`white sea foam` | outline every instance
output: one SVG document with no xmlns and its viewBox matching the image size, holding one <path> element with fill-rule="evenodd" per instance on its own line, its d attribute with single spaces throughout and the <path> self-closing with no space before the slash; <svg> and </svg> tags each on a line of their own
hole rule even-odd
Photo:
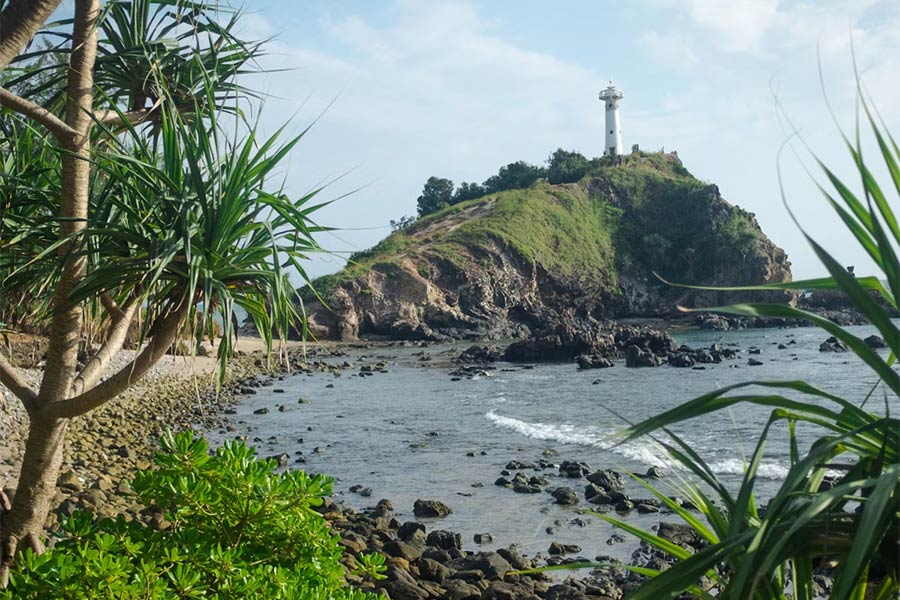
<svg viewBox="0 0 900 600">
<path fill-rule="evenodd" d="M 484 415 L 498 426 L 515 431 L 529 438 L 556 442 L 564 444 L 575 444 L 600 448 L 614 452 L 648 465 L 665 466 L 672 466 L 671 460 L 667 456 L 664 448 L 651 440 L 630 443 L 617 446 L 609 439 L 612 431 L 590 426 L 577 426 L 566 423 L 557 424 L 525 421 L 501 415 L 492 410 Z"/>
<path fill-rule="evenodd" d="M 568 424 L 548 424 L 537 422 L 533 423 L 501 415 L 492 410 L 484 416 L 499 426 L 513 430 L 532 439 L 554 441 L 566 444 L 571 443 L 606 448 L 609 444 L 603 444 L 602 435 L 597 428 L 589 427 L 578 428 Z"/>
<path fill-rule="evenodd" d="M 497 426 L 512 430 L 531 439 L 551 441 L 563 444 L 575 444 L 594 447 L 608 450 L 649 466 L 660 466 L 672 468 L 682 468 L 669 457 L 666 451 L 660 444 L 648 439 L 615 446 L 610 439 L 611 430 L 605 430 L 592 426 L 577 426 L 567 423 L 552 423 L 530 422 L 499 414 L 492 409 L 484 415 Z M 764 479 L 782 479 L 787 475 L 788 469 L 787 465 L 774 461 L 763 460 L 759 466 L 758 477 Z M 729 458 L 710 463 L 710 467 L 715 473 L 741 475 L 744 471 L 744 462 L 739 458 Z"/>
<path fill-rule="evenodd" d="M 789 470 L 788 466 L 774 461 L 770 461 L 762 460 L 757 471 L 757 477 L 763 479 L 780 480 L 785 478 Z M 721 474 L 733 474 L 742 475 L 745 470 L 745 464 L 743 460 L 736 458 L 732 458 L 714 462 L 709 465 L 713 472 Z"/>
</svg>

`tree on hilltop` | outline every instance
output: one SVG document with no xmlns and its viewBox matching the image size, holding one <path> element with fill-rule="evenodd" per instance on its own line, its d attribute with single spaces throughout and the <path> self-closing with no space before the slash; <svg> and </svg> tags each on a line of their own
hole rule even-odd
<svg viewBox="0 0 900 600">
<path fill-rule="evenodd" d="M 453 182 L 448 179 L 431 176 L 425 183 L 422 194 L 417 198 L 417 207 L 419 216 L 424 216 L 430 214 L 448 206 L 452 203 L 454 186 Z"/>
<path fill-rule="evenodd" d="M 492 176 L 483 183 L 486 193 L 495 193 L 501 191 L 512 189 L 523 189 L 529 187 L 539 179 L 546 176 L 546 171 L 541 167 L 536 166 L 523 161 L 518 161 L 501 167 L 497 175 Z"/>
<path fill-rule="evenodd" d="M 452 199 L 452 204 L 455 204 L 480 197 L 485 195 L 486 191 L 484 187 L 477 183 L 462 182 L 458 187 L 455 192 Z"/>
<path fill-rule="evenodd" d="M 586 174 L 590 167 L 590 163 L 586 157 L 577 152 L 564 150 L 560 147 L 547 160 L 547 175 L 548 182 L 552 184 L 567 183 L 571 183 L 579 180 Z"/>
</svg>

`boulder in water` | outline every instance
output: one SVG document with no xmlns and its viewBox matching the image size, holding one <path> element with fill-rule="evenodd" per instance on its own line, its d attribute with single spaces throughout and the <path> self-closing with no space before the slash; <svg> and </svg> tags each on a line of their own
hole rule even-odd
<svg viewBox="0 0 900 600">
<path fill-rule="evenodd" d="M 447 516 L 452 513 L 452 509 L 442 502 L 435 500 L 431 500 L 417 499 L 414 504 L 414 516 L 421 518 L 442 518 Z"/>
</svg>

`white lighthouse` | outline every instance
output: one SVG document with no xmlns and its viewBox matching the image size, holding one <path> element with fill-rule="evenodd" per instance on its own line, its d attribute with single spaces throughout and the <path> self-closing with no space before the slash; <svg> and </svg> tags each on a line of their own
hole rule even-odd
<svg viewBox="0 0 900 600">
<path fill-rule="evenodd" d="M 622 90 L 614 85 L 611 79 L 608 87 L 600 92 L 599 99 L 605 103 L 606 111 L 606 118 L 605 145 L 604 154 L 612 156 L 624 154 L 619 113 L 618 110 L 618 101 L 624 97 Z"/>
</svg>

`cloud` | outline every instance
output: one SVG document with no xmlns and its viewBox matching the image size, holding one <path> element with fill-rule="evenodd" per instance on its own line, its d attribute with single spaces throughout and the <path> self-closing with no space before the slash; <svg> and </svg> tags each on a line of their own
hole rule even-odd
<svg viewBox="0 0 900 600">
<path fill-rule="evenodd" d="M 690 0 L 687 4 L 690 17 L 696 24 L 716 36 L 724 48 L 734 51 L 757 51 L 761 49 L 764 40 L 769 32 L 780 20 L 781 16 L 778 11 L 779 0 Z"/>
<path fill-rule="evenodd" d="M 267 78 L 268 92 L 286 107 L 312 95 L 306 111 L 315 114 L 336 98 L 335 104 L 313 130 L 325 130 L 347 145 L 330 170 L 340 170 L 349 164 L 363 164 L 356 176 L 372 175 L 371 185 L 353 199 L 360 209 L 341 216 L 343 226 L 348 218 L 355 226 L 413 213 L 414 203 L 423 181 L 431 174 L 447 175 L 457 180 L 482 180 L 504 163 L 522 159 L 539 162 L 559 145 L 600 153 L 603 111 L 595 95 L 603 81 L 589 70 L 553 56 L 514 45 L 494 35 L 470 5 L 454 2 L 443 4 L 404 2 L 395 5 L 391 24 L 378 28 L 356 16 L 322 22 L 321 30 L 332 52 L 278 40 L 265 66 L 274 69 L 289 67 L 296 69 L 288 74 Z M 384 199 L 391 194 L 394 214 L 385 214 Z M 322 166 L 328 157 L 313 157 L 311 170 Z M 263 112 L 281 117 L 285 112 L 277 108 Z M 364 143 L 368 152 L 358 152 Z"/>
<path fill-rule="evenodd" d="M 644 149 L 675 148 L 696 174 L 720 183 L 726 197 L 759 214 L 765 230 L 779 243 L 790 242 L 797 234 L 783 214 L 774 175 L 774 155 L 789 131 L 779 126 L 769 80 L 773 80 L 786 112 L 815 145 L 834 131 L 819 95 L 815 48 L 819 47 L 835 105 L 852 107 L 853 79 L 849 51 L 851 30 L 859 62 L 887 120 L 897 117 L 900 109 L 891 102 L 900 67 L 900 8 L 885 8 L 885 3 L 822 1 L 811 3 L 770 1 L 648 0 L 639 26 L 616 53 L 567 54 L 563 51 L 565 31 L 548 31 L 545 45 L 511 37 L 469 2 L 401 0 L 372 14 L 333 14 L 317 23 L 314 36 L 298 40 L 283 34 L 272 46 L 265 67 L 291 70 L 265 76 L 264 87 L 272 97 L 262 114 L 272 128 L 304 106 L 302 115 L 321 118 L 298 149 L 287 175 L 289 190 L 308 190 L 326 174 L 352 173 L 333 187 L 333 195 L 364 185 L 362 190 L 324 210 L 319 221 L 343 227 L 340 238 L 324 241 L 330 249 L 356 250 L 372 245 L 387 233 L 387 220 L 414 213 L 415 199 L 428 175 L 446 176 L 456 181 L 482 181 L 504 163 L 522 159 L 540 163 L 557 146 L 597 155 L 602 151 L 603 110 L 595 95 L 613 72 L 626 91 L 622 118 L 627 145 L 638 141 Z M 799 242 L 788 250 L 812 266 L 816 262 Z M 275 28 L 258 14 L 252 31 L 269 32 Z M 817 206 L 810 194 L 799 200 L 801 208 Z M 512 25 L 523 16 L 512 10 L 506 13 Z M 334 262 L 314 272 L 336 268 Z"/>
</svg>

